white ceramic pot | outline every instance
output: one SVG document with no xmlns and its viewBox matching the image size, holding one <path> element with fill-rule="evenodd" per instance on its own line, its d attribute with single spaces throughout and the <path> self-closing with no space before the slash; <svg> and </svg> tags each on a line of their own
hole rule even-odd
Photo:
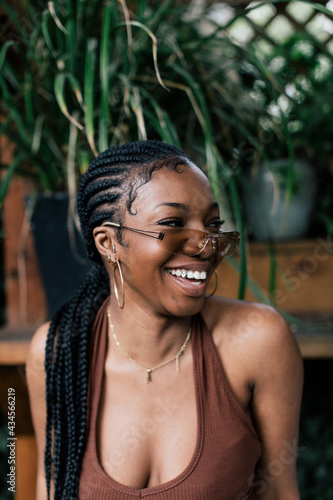
<svg viewBox="0 0 333 500">
<path fill-rule="evenodd" d="M 263 161 L 254 167 L 244 176 L 243 199 L 246 217 L 249 223 L 251 232 L 255 239 L 263 241 L 271 240 L 273 241 L 299 238 L 305 235 L 309 225 L 309 220 L 314 206 L 316 191 L 316 179 L 313 167 L 304 160 L 296 159 L 294 163 L 294 171 L 293 192 L 290 200 L 287 201 L 285 187 L 289 159 L 284 159 L 271 161 L 269 167 Z"/>
</svg>

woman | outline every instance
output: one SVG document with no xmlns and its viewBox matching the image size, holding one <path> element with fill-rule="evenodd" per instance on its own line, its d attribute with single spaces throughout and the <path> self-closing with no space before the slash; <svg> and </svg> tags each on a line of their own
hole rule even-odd
<svg viewBox="0 0 333 500">
<path fill-rule="evenodd" d="M 266 306 L 206 295 L 207 285 L 223 257 L 232 253 L 238 239 L 238 233 L 223 233 L 217 202 L 207 177 L 187 156 L 175 147 L 155 141 L 143 141 L 110 148 L 95 159 L 84 176 L 79 189 L 78 210 L 88 255 L 93 264 L 92 270 L 72 301 L 55 316 L 52 322 L 41 327 L 32 340 L 27 365 L 27 374 L 39 455 L 37 489 L 37 499 L 125 499 L 139 497 L 168 500 L 235 500 L 253 498 L 299 500 L 296 476 L 297 439 L 302 379 L 302 363 L 298 349 L 286 323 L 276 311 Z M 46 379 L 42 376 L 45 361 Z"/>
</svg>

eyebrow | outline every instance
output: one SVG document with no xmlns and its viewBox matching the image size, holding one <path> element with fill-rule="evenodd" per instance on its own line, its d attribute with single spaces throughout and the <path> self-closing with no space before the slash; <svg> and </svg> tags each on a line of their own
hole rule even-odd
<svg viewBox="0 0 333 500">
<path fill-rule="evenodd" d="M 191 208 L 187 205 L 182 203 L 172 202 L 165 202 L 159 204 L 154 207 L 155 209 L 161 206 L 166 206 L 178 208 L 182 209 L 185 211 L 190 212 Z M 211 210 L 216 208 L 219 209 L 219 204 L 216 202 L 215 202 L 208 208 Z"/>
<path fill-rule="evenodd" d="M 154 207 L 157 208 L 161 206 L 166 206 L 178 208 L 182 209 L 188 212 L 190 211 L 190 210 L 189 206 L 182 203 L 172 202 L 166 202 L 162 203 L 160 203 Z"/>
</svg>

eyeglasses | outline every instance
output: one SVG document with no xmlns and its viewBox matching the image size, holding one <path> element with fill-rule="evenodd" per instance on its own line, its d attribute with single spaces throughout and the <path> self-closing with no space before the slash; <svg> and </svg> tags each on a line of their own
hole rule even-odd
<svg viewBox="0 0 333 500">
<path fill-rule="evenodd" d="M 165 228 L 163 232 L 149 231 L 123 226 L 117 223 L 106 221 L 101 226 L 110 226 L 131 231 L 154 238 L 159 246 L 171 253 L 176 255 L 184 253 L 191 256 L 195 256 L 201 254 L 204 250 L 208 248 L 216 252 L 223 257 L 229 257 L 233 255 L 240 240 L 240 233 L 236 231 L 226 231 L 222 232 L 217 228 L 212 228 L 208 233 L 197 230 L 174 227 Z"/>
</svg>

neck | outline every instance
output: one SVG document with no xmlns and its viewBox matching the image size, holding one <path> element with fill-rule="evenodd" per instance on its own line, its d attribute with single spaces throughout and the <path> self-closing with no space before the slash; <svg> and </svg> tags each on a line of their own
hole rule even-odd
<svg viewBox="0 0 333 500">
<path fill-rule="evenodd" d="M 191 317 L 177 317 L 153 314 L 146 310 L 142 310 L 137 307 L 131 308 L 125 308 L 121 311 L 115 302 L 111 300 L 110 311 L 113 326 L 118 340 L 123 348 L 129 354 L 136 360 L 145 366 L 149 367 L 157 365 L 178 352 L 185 340 L 191 324 Z M 109 346 L 115 345 L 113 340 L 112 333 L 109 329 Z M 113 354 L 117 356 L 123 358 L 123 353 L 117 352 L 113 349 Z"/>
</svg>

